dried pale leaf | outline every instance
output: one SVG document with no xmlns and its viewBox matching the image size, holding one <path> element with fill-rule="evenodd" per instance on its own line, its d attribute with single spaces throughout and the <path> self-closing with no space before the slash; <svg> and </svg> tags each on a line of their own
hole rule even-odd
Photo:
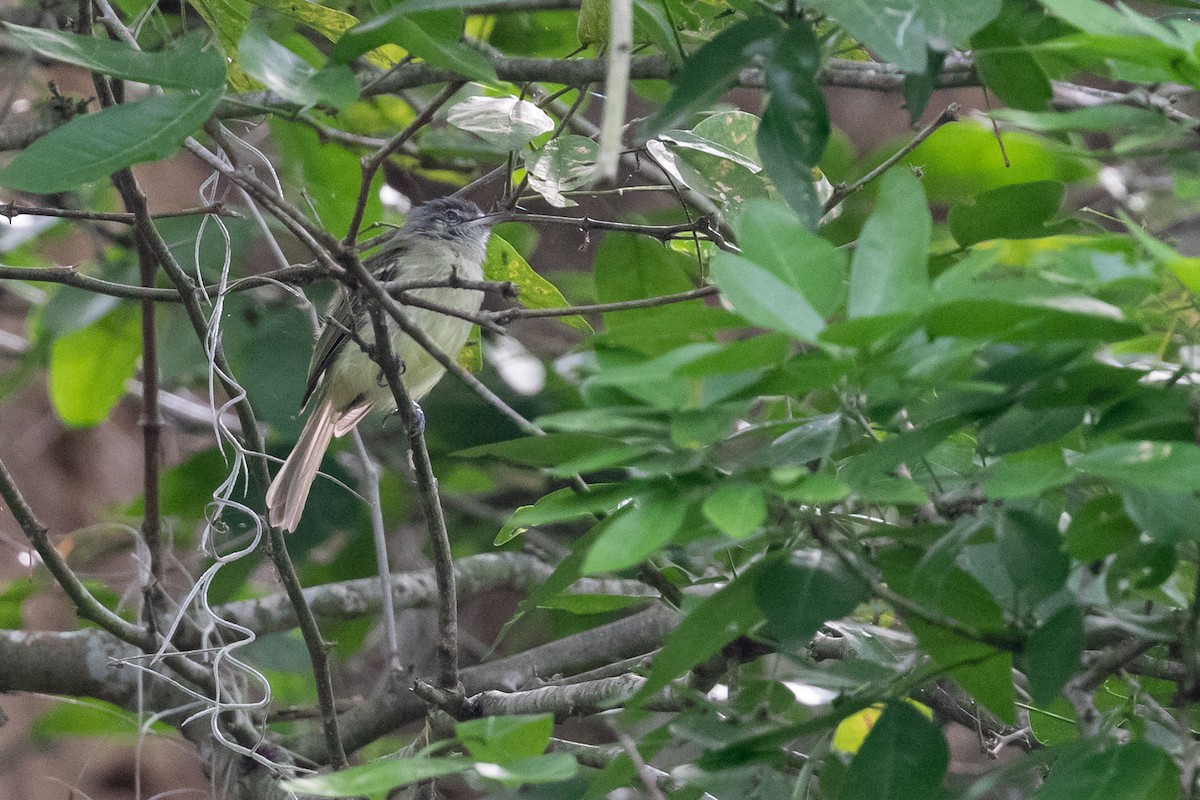
<svg viewBox="0 0 1200 800">
<path fill-rule="evenodd" d="M 539 135 L 553 130 L 554 124 L 552 118 L 533 103 L 511 97 L 491 97 L 473 96 L 454 105 L 448 111 L 447 120 L 450 124 L 462 130 L 474 133 L 509 150 L 517 150 Z"/>
<path fill-rule="evenodd" d="M 595 142 L 585 137 L 576 135 L 564 135 L 549 142 L 540 150 L 526 156 L 526 169 L 530 187 L 543 196 L 551 204 L 560 208 L 576 205 L 561 193 L 584 186 L 591 178 L 595 169 L 598 146 Z"/>
</svg>

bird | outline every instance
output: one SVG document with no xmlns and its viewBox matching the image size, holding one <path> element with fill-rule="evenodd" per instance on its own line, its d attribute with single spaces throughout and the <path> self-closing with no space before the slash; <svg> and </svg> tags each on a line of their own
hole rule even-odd
<svg viewBox="0 0 1200 800">
<path fill-rule="evenodd" d="M 268 524 L 289 532 L 296 530 L 321 461 L 333 437 L 345 436 L 371 411 L 394 412 L 397 405 L 382 371 L 347 331 L 351 330 L 368 346 L 374 342 L 374 328 L 361 298 L 340 286 L 330 302 L 322 330 L 313 350 L 301 407 L 313 406 L 296 443 L 266 492 Z M 449 197 L 432 200 L 411 209 L 405 222 L 363 265 L 381 282 L 462 279 L 469 281 L 482 281 L 487 242 L 495 216 L 484 214 L 476 204 L 461 198 Z M 445 368 L 390 318 L 386 319 L 393 351 L 403 362 L 402 380 L 414 404 L 425 396 L 441 378 Z M 405 309 L 408 320 L 423 331 L 437 348 L 453 357 L 465 344 L 473 327 L 471 321 L 431 309 L 409 306 Z M 447 286 L 410 290 L 417 298 L 470 315 L 479 311 L 484 294 L 478 290 Z"/>
</svg>

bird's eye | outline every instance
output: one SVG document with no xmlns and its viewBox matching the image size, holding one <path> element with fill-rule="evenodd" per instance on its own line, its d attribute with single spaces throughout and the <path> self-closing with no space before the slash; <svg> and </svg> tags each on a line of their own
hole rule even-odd
<svg viewBox="0 0 1200 800">
<path fill-rule="evenodd" d="M 444 215 L 445 219 L 449 222 L 456 223 L 461 221 L 461 216 L 458 211 L 452 210 L 446 210 Z"/>
</svg>

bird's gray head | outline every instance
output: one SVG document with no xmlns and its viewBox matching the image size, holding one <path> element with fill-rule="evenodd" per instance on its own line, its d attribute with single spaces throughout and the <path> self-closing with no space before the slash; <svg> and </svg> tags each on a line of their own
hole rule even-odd
<svg viewBox="0 0 1200 800">
<path fill-rule="evenodd" d="M 432 200 L 412 209 L 407 218 L 404 230 L 413 234 L 441 239 L 454 243 L 486 240 L 488 230 L 493 220 L 489 215 L 485 215 L 475 203 L 455 196 Z"/>
</svg>

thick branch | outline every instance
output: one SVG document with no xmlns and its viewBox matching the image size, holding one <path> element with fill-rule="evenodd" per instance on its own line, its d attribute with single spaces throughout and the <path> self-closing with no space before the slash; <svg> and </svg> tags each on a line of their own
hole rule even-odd
<svg viewBox="0 0 1200 800">
<path fill-rule="evenodd" d="M 654 650 L 678 623 L 678 613 L 663 605 L 656 605 L 642 612 L 529 650 L 513 656 L 462 670 L 460 676 L 467 694 L 472 695 L 491 689 L 518 691 L 557 674 L 577 674 L 614 661 L 644 654 Z M 346 745 L 355 750 L 398 727 L 422 718 L 427 705 L 413 694 L 409 685 L 392 680 L 374 695 L 341 716 Z M 322 759 L 323 739 L 309 736 L 294 743 L 296 752 L 316 760 Z"/>
<path fill-rule="evenodd" d="M 457 584 L 462 595 L 475 595 L 498 589 L 528 589 L 539 584 L 551 574 L 552 567 L 531 556 L 520 553 L 486 553 L 461 559 L 454 565 Z M 383 604 L 378 579 L 371 577 L 306 588 L 304 594 L 315 616 L 323 620 L 353 619 L 378 612 Z M 262 598 L 232 602 L 215 608 L 213 613 L 229 622 L 249 628 L 260 635 L 293 628 L 296 624 L 295 611 L 285 593 L 276 593 Z M 437 601 L 437 588 L 433 567 L 391 576 L 391 602 L 395 609 L 431 608 Z M 646 596 L 648 600 L 657 596 L 650 587 L 635 581 L 616 579 L 582 579 L 567 589 L 567 593 L 598 593 L 628 596 Z"/>
</svg>

